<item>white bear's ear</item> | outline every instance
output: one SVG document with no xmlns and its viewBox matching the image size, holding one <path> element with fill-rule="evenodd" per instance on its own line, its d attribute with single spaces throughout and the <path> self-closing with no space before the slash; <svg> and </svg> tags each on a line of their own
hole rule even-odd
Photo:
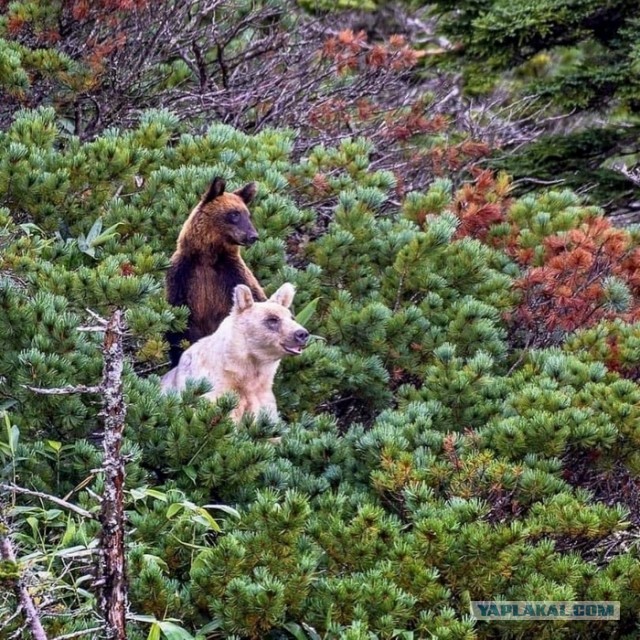
<svg viewBox="0 0 640 640">
<path fill-rule="evenodd" d="M 295 293 L 295 287 L 290 283 L 284 283 L 269 299 L 269 301 L 277 303 L 287 308 L 291 307 Z"/>
<path fill-rule="evenodd" d="M 254 303 L 253 295 L 249 287 L 245 285 L 237 285 L 234 291 L 234 298 L 233 311 L 241 312 L 251 307 Z"/>
</svg>

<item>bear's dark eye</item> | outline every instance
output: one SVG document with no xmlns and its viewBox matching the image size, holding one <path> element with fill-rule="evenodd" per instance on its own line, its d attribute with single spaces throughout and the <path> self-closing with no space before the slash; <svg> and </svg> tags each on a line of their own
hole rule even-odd
<svg viewBox="0 0 640 640">
<path fill-rule="evenodd" d="M 227 215 L 227 219 L 229 222 L 234 224 L 238 222 L 240 217 L 240 213 L 236 211 L 232 211 Z"/>
<path fill-rule="evenodd" d="M 280 319 L 276 316 L 270 316 L 265 319 L 265 324 L 269 329 L 273 330 L 277 330 L 279 327 L 280 323 Z"/>
</svg>

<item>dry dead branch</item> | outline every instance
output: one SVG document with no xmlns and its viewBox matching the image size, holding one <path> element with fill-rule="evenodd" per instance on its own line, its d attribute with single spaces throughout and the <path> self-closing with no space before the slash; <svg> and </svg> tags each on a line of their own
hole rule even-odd
<svg viewBox="0 0 640 640">
<path fill-rule="evenodd" d="M 36 606 L 33 599 L 30 594 L 23 576 L 18 573 L 18 577 L 13 582 L 13 588 L 25 618 L 26 624 L 33 636 L 34 640 L 47 640 L 47 636 L 41 622 L 39 610 Z M 3 518 L 0 518 L 0 558 L 4 562 L 15 565 L 16 571 L 20 572 L 12 542 L 7 533 L 8 529 Z"/>
</svg>

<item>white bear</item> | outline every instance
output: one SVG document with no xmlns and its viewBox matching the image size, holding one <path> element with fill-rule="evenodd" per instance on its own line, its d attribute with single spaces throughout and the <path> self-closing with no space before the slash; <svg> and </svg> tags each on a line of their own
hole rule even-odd
<svg viewBox="0 0 640 640">
<path fill-rule="evenodd" d="M 240 399 L 231 416 L 237 422 L 247 412 L 257 415 L 261 410 L 273 419 L 278 419 L 277 404 L 271 387 L 282 356 L 299 355 L 306 346 L 309 336 L 308 331 L 293 319 L 290 309 L 295 293 L 293 285 L 285 282 L 266 302 L 255 302 L 250 288 L 244 284 L 236 286 L 233 293 L 233 305 L 230 313 L 212 335 L 200 339 L 181 355 L 178 365 L 162 377 L 161 386 L 163 392 L 184 389 L 188 379 L 207 379 L 213 388 L 204 396 L 213 401 L 225 392 L 234 392 Z"/>
</svg>

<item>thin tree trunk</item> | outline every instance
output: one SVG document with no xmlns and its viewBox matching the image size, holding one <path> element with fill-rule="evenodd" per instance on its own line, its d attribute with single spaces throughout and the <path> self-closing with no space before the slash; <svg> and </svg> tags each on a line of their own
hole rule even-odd
<svg viewBox="0 0 640 640">
<path fill-rule="evenodd" d="M 103 468 L 105 476 L 105 485 L 100 516 L 101 526 L 100 552 L 101 556 L 99 579 L 100 590 L 98 600 L 99 610 L 105 618 L 105 635 L 108 640 L 126 640 L 127 594 L 125 576 L 124 520 L 123 498 L 125 471 L 121 450 L 126 411 L 126 406 L 124 401 L 122 375 L 124 359 L 123 346 L 124 323 L 122 311 L 116 310 L 105 328 L 103 381 L 102 379 L 104 433 L 103 446 L 104 453 Z"/>
</svg>

